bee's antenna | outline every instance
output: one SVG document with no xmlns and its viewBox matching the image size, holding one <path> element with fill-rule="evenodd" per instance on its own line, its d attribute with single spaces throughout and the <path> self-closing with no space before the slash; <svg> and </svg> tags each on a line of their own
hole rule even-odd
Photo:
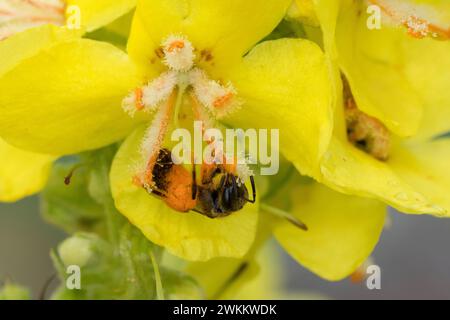
<svg viewBox="0 0 450 320">
<path fill-rule="evenodd" d="M 71 184 L 72 178 L 75 172 L 76 171 L 80 168 L 84 166 L 86 164 L 78 164 L 74 166 L 73 166 L 71 170 L 69 171 L 68 175 L 64 177 L 64 183 L 67 187 L 68 186 Z"/>
<path fill-rule="evenodd" d="M 222 189 L 225 185 L 226 181 L 228 177 L 228 173 L 226 173 L 226 174 L 222 176 L 220 183 L 219 189 Z"/>
<path fill-rule="evenodd" d="M 304 231 L 308 231 L 308 228 L 306 224 L 301 221 L 293 215 L 280 209 L 276 208 L 264 203 L 260 203 L 260 208 L 264 211 L 279 217 L 286 220 L 298 228 Z"/>
<path fill-rule="evenodd" d="M 231 175 L 233 190 L 233 195 L 236 199 L 238 195 L 238 193 L 236 179 L 237 178 L 233 175 Z"/>
</svg>

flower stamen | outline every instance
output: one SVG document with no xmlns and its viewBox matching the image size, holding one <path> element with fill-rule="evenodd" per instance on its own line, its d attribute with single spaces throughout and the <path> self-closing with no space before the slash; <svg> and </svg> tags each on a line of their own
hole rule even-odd
<svg viewBox="0 0 450 320">
<path fill-rule="evenodd" d="M 347 138 L 352 144 L 361 149 L 375 158 L 382 161 L 386 161 L 389 157 L 390 143 L 390 132 L 382 122 L 375 118 L 370 116 L 358 109 L 356 102 L 354 98 L 347 80 L 343 77 L 345 106 L 345 116 L 347 128 Z"/>
<path fill-rule="evenodd" d="M 138 111 L 142 110 L 146 107 L 145 106 L 143 102 L 143 92 L 142 88 L 136 88 L 134 93 L 135 97 L 135 106 Z"/>
<path fill-rule="evenodd" d="M 160 76 L 141 88 L 137 88 L 132 92 L 123 100 L 122 107 L 131 117 L 134 117 L 136 111 L 144 110 L 147 111 L 155 111 L 158 105 L 166 101 L 176 86 L 178 81 L 177 74 L 174 72 L 170 71 L 162 74 Z"/>
<path fill-rule="evenodd" d="M 165 104 L 160 107 L 151 124 L 145 134 L 141 146 L 141 156 L 146 165 L 145 166 L 145 170 L 140 175 L 140 180 L 145 187 L 151 188 L 153 181 L 153 170 L 161 147 L 165 136 L 167 132 L 174 105 L 175 96 L 175 92 L 173 92 Z"/>
<path fill-rule="evenodd" d="M 230 82 L 227 86 L 222 86 L 219 82 L 209 79 L 205 72 L 195 67 L 190 73 L 190 81 L 193 87 L 193 91 L 197 98 L 215 117 L 219 119 L 234 111 L 241 103 L 236 99 L 236 91 Z"/>
<path fill-rule="evenodd" d="M 193 67 L 195 58 L 194 49 L 193 45 L 183 36 L 170 36 L 163 42 L 162 46 L 164 55 L 163 63 L 172 70 L 184 72 L 189 71 Z"/>
</svg>

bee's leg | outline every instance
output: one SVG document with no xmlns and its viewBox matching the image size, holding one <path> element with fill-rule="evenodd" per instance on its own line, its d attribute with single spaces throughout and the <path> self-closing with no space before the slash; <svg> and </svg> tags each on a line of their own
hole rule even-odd
<svg viewBox="0 0 450 320">
<path fill-rule="evenodd" d="M 233 175 L 231 175 L 232 183 L 233 197 L 236 199 L 238 196 L 238 190 L 236 181 L 236 177 Z"/>
<path fill-rule="evenodd" d="M 146 185 L 142 185 L 143 188 L 150 194 L 152 194 L 161 198 L 166 198 L 167 196 L 167 192 L 158 188 L 154 185 L 152 186 Z"/>
<path fill-rule="evenodd" d="M 152 188 L 151 193 L 159 197 L 164 198 L 166 197 L 166 195 L 160 191 L 155 189 L 153 189 Z"/>
<path fill-rule="evenodd" d="M 251 185 L 252 187 L 252 191 L 253 199 L 251 200 L 246 198 L 247 202 L 254 203 L 256 202 L 256 188 L 254 178 L 253 176 L 250 176 Z"/>
<path fill-rule="evenodd" d="M 219 190 L 223 188 L 225 185 L 226 181 L 228 178 L 228 173 L 226 173 L 226 174 L 222 176 L 219 186 Z"/>
<path fill-rule="evenodd" d="M 197 185 L 196 174 L 196 170 L 195 163 L 192 163 L 192 199 L 195 200 L 197 195 Z"/>
</svg>

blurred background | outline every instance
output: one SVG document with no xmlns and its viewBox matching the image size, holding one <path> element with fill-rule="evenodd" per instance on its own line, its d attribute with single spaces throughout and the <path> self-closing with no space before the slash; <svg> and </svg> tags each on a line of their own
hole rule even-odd
<svg viewBox="0 0 450 320">
<path fill-rule="evenodd" d="M 368 290 L 364 282 L 356 284 L 347 279 L 336 283 L 332 283 L 322 280 L 301 267 L 283 252 L 283 265 L 285 272 L 284 287 L 290 291 L 300 291 L 307 296 L 316 296 L 333 299 L 450 299 L 450 220 L 433 218 L 428 216 L 415 216 L 399 214 L 392 210 L 390 214 L 390 227 L 385 230 L 373 255 L 374 262 L 381 267 L 381 290 Z M 56 246 L 66 236 L 63 232 L 43 221 L 39 213 L 39 201 L 37 197 L 31 197 L 15 204 L 0 204 L 0 280 L 11 279 L 32 289 L 36 299 L 44 284 L 53 275 L 53 269 L 49 256 L 50 249 Z"/>
</svg>

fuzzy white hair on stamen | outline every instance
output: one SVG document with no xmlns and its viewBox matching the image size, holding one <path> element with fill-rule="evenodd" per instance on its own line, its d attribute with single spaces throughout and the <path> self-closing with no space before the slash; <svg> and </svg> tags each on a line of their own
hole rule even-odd
<svg viewBox="0 0 450 320">
<path fill-rule="evenodd" d="M 123 99 L 122 104 L 122 109 L 133 119 L 137 110 L 136 105 L 136 95 L 134 91 L 132 92 L 131 92 Z"/>
<path fill-rule="evenodd" d="M 134 117 L 139 105 L 142 104 L 146 112 L 155 111 L 159 105 L 167 100 L 177 84 L 177 75 L 175 71 L 170 71 L 164 73 L 143 87 L 133 91 L 134 92 L 129 93 L 122 103 L 122 107 L 125 112 L 129 114 L 130 117 Z M 137 90 L 141 90 L 141 101 L 137 101 L 138 97 L 136 95 Z"/>
<path fill-rule="evenodd" d="M 206 107 L 215 117 L 219 119 L 233 111 L 242 103 L 239 100 L 235 98 L 237 92 L 230 82 L 227 86 L 223 86 L 218 82 L 210 79 L 204 71 L 196 68 L 191 70 L 189 74 L 190 81 L 195 95 L 199 102 Z"/>
<path fill-rule="evenodd" d="M 185 72 L 189 71 L 194 66 L 194 62 L 195 58 L 194 48 L 192 44 L 185 36 L 175 35 L 170 35 L 167 39 L 162 42 L 162 46 L 164 54 L 163 62 L 172 70 L 176 71 Z"/>
<path fill-rule="evenodd" d="M 176 72 L 170 71 L 162 74 L 147 85 L 143 87 L 143 96 L 142 101 L 146 109 L 155 110 L 159 104 L 167 100 L 177 84 L 177 80 L 178 81 Z"/>
<path fill-rule="evenodd" d="M 165 128 L 168 124 L 169 111 L 170 105 L 168 104 L 162 104 L 159 108 L 151 124 L 144 135 L 141 145 L 140 151 L 143 162 L 147 164 L 148 162 L 157 151 L 158 153 L 163 141 Z M 145 168 L 142 170 L 145 171 Z"/>
</svg>

